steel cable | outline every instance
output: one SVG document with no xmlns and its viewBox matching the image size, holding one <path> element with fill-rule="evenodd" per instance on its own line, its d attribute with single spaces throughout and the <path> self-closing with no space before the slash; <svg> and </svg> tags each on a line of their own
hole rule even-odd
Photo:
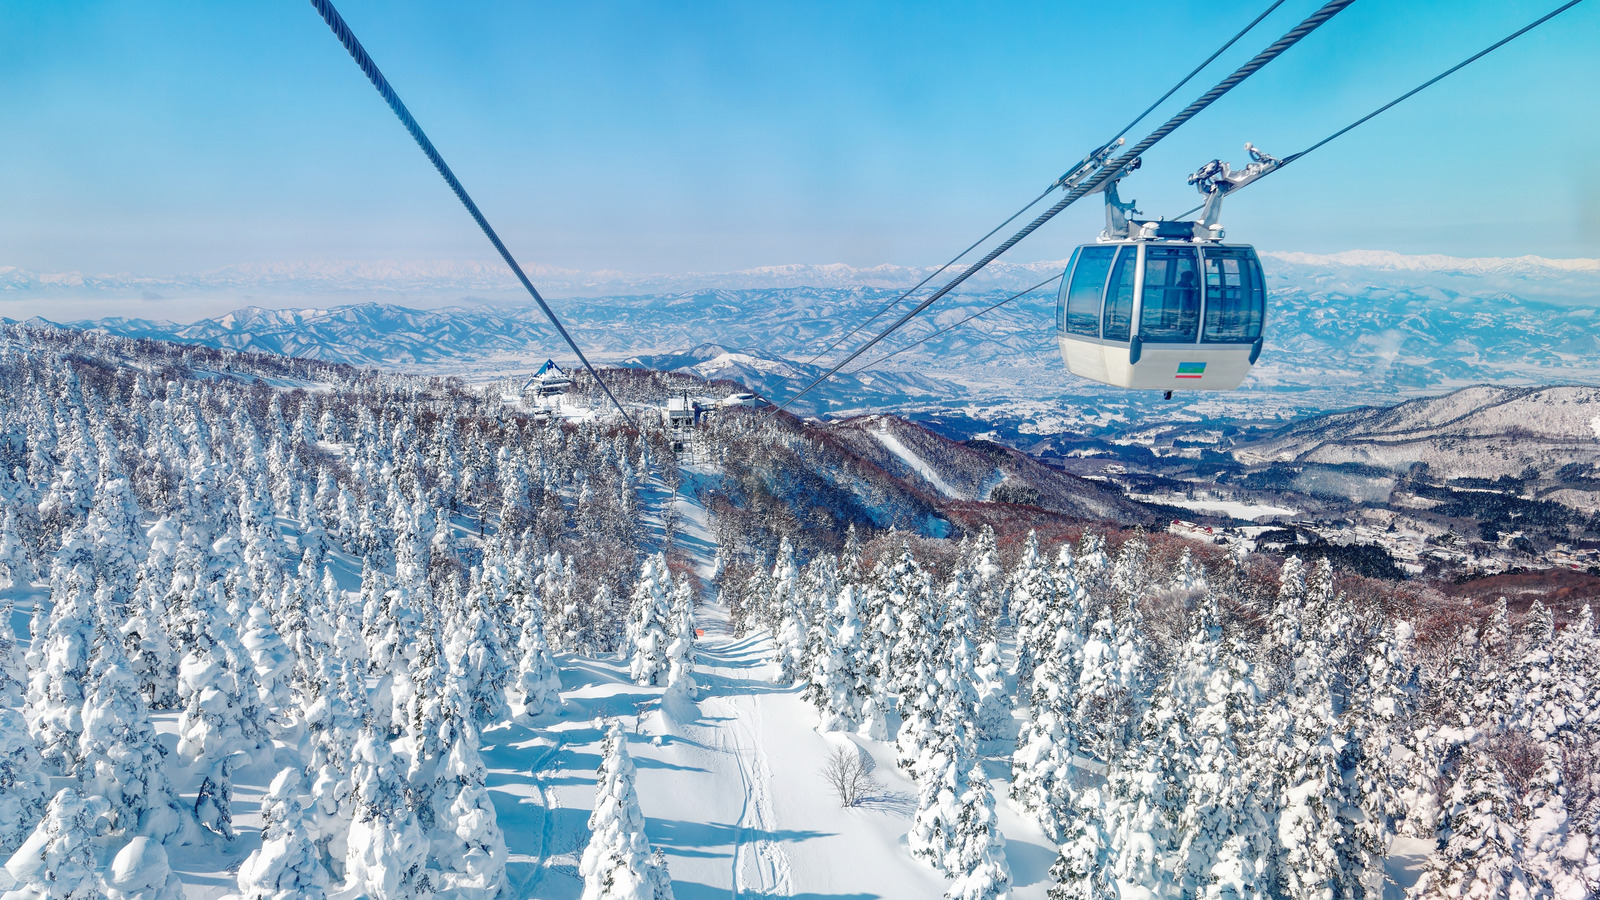
<svg viewBox="0 0 1600 900">
<path fill-rule="evenodd" d="M 1568 0 L 1570 1 L 1453 66 L 1320 140 L 1303 150 L 1285 157 L 1268 175 L 1309 154 L 1420 92 L 1577 5 L 1584 0 Z M 1174 217 L 1175 221 L 1180 220 L 1204 208 L 1204 203 Z"/>
<path fill-rule="evenodd" d="M 1008 304 L 1062 278 L 1064 273 L 1054 276 L 969 315 L 957 322 L 940 328 L 914 342 L 867 363 L 861 367 L 846 374 L 857 375 L 873 368 L 942 334 L 953 330 L 1000 307 Z"/>
<path fill-rule="evenodd" d="M 635 424 L 617 399 L 501 240 L 356 37 L 329 0 L 311 0 L 311 3 L 393 111 L 540 308 L 550 322 L 631 427 Z"/>
</svg>

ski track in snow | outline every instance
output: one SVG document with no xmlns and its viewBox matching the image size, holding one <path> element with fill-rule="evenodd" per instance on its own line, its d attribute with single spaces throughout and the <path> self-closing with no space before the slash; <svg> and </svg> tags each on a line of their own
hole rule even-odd
<svg viewBox="0 0 1600 900">
<path fill-rule="evenodd" d="M 869 431 L 884 447 L 914 470 L 918 475 L 930 483 L 943 495 L 952 499 L 966 499 L 960 492 L 940 477 L 938 473 L 885 427 L 881 427 Z"/>
</svg>

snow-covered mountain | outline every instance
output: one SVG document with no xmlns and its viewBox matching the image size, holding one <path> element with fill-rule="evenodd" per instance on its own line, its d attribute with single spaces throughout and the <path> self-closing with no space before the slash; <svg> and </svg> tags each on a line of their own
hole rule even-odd
<svg viewBox="0 0 1600 900">
<path fill-rule="evenodd" d="M 1232 454 L 1245 465 L 1278 462 L 1331 465 L 1356 464 L 1400 474 L 1422 463 L 1432 477 L 1441 479 L 1517 477 L 1532 468 L 1536 479 L 1570 485 L 1600 480 L 1600 387 L 1515 388 L 1483 385 L 1437 397 L 1414 400 L 1386 409 L 1359 409 L 1310 418 L 1287 427 L 1267 438 L 1242 444 Z M 1592 508 L 1599 494 L 1575 505 Z"/>
</svg>

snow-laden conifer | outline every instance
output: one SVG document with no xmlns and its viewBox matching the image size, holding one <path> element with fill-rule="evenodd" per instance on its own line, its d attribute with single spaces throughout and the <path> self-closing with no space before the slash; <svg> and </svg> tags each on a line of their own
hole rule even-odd
<svg viewBox="0 0 1600 900">
<path fill-rule="evenodd" d="M 445 649 L 453 669 L 459 670 L 462 683 L 467 689 L 467 714 L 473 726 L 480 729 L 509 716 L 504 691 L 514 673 L 512 659 L 508 658 L 498 623 L 491 610 L 499 595 L 495 577 L 501 574 L 486 569 L 463 598 L 458 598 L 465 612 L 457 628 L 452 629 Z"/>
<path fill-rule="evenodd" d="M 4 866 L 14 883 L 5 896 L 11 900 L 88 900 L 103 896 L 97 870 L 94 840 L 108 830 L 109 809 L 104 798 L 86 795 L 74 786 L 61 789 L 50 801 L 42 819 Z"/>
<path fill-rule="evenodd" d="M 664 557 L 659 553 L 646 559 L 634 592 L 627 637 L 631 677 L 636 684 L 650 686 L 664 686 L 669 672 L 666 653 L 669 642 L 671 582 Z"/>
<path fill-rule="evenodd" d="M 1441 898 L 1524 898 L 1533 896 L 1520 830 L 1514 819 L 1509 790 L 1488 752 L 1480 746 L 1468 750 L 1459 776 L 1451 788 L 1441 826 L 1439 844 L 1409 895 L 1417 900 Z"/>
<path fill-rule="evenodd" d="M 94 607 L 90 586 L 83 573 L 71 572 L 58 579 L 52 577 L 51 606 L 47 628 L 29 651 L 30 681 L 25 712 L 37 747 L 47 765 L 58 772 L 73 765 L 82 728 L 82 710 L 94 632 Z"/>
<path fill-rule="evenodd" d="M 275 777 L 262 801 L 264 825 L 261 836 L 262 845 L 252 852 L 238 868 L 238 889 L 243 900 L 291 900 L 302 897 L 312 900 L 319 900 L 327 894 L 330 880 L 315 839 L 311 817 L 299 798 L 302 774 L 294 769 L 284 769 Z"/>
<path fill-rule="evenodd" d="M 827 623 L 823 649 L 813 664 L 808 686 L 818 710 L 820 731 L 855 731 L 863 725 L 863 705 L 871 694 L 871 682 L 863 652 L 862 626 L 856 610 L 857 585 L 846 583 L 840 589 L 832 610 L 823 620 Z"/>
<path fill-rule="evenodd" d="M 525 613 L 522 618 L 521 631 L 517 643 L 519 658 L 518 669 L 509 689 L 512 710 L 518 717 L 536 717 L 555 711 L 560 705 L 560 674 L 545 639 L 542 617 Z"/>
<path fill-rule="evenodd" d="M 626 739 L 619 723 L 613 722 L 603 743 L 595 808 L 589 820 L 591 836 L 580 862 L 579 873 L 584 879 L 583 900 L 670 900 L 672 894 L 670 877 L 660 855 L 652 853 L 635 789 L 635 770 L 626 748 Z"/>
<path fill-rule="evenodd" d="M 1055 602 L 1055 590 L 1048 558 L 1040 551 L 1036 532 L 1030 531 L 1018 564 L 1010 576 L 1007 587 L 1012 614 L 1016 619 L 1015 634 L 1016 651 L 1013 668 L 1019 686 L 1031 684 L 1033 671 L 1041 652 L 1038 641 L 1038 634 Z"/>
<path fill-rule="evenodd" d="M 667 648 L 668 672 L 666 696 L 669 703 L 678 705 L 695 700 L 697 686 L 694 675 L 696 636 L 697 626 L 694 611 L 692 596 L 687 589 L 687 579 L 678 581 L 679 590 L 674 593 L 672 633 L 671 640 Z"/>
<path fill-rule="evenodd" d="M 43 763 L 30 735 L 24 717 L 10 708 L 0 708 L 0 857 L 7 857 L 18 848 L 43 815 L 49 796 L 49 782 L 43 770 Z"/>
<path fill-rule="evenodd" d="M 977 663 L 975 668 L 977 703 L 974 715 L 974 725 L 981 740 L 993 740 L 1009 737 L 1012 720 L 1013 694 L 1007 687 L 1003 674 L 999 646 L 992 635 L 979 645 Z"/>
<path fill-rule="evenodd" d="M 407 900 L 432 896 L 435 889 L 426 868 L 429 846 L 427 835 L 408 805 L 406 781 L 388 742 L 368 728 L 364 729 L 354 748 L 355 814 L 349 830 L 345 857 L 345 889 L 365 894 L 374 900 Z"/>
<path fill-rule="evenodd" d="M 507 889 L 506 871 L 507 849 L 486 784 L 487 772 L 477 750 L 477 739 L 472 729 L 459 729 L 456 739 L 445 762 L 445 777 L 449 786 L 450 803 L 435 815 L 438 822 L 430 856 L 442 868 L 438 889 L 446 895 L 466 900 L 493 900 Z"/>
<path fill-rule="evenodd" d="M 103 620 L 99 627 L 83 715 L 83 729 L 70 773 L 83 783 L 87 792 L 104 796 L 111 806 L 113 828 L 128 835 L 144 835 L 160 843 L 175 843 L 193 829 L 187 811 L 180 802 L 165 768 L 165 752 L 160 744 L 113 626 Z"/>
<path fill-rule="evenodd" d="M 14 603 L 10 597 L 0 598 L 0 708 L 17 708 L 24 703 L 28 688 L 28 677 L 26 656 L 13 627 Z M 6 588 L 0 582 L 0 592 Z"/>
</svg>

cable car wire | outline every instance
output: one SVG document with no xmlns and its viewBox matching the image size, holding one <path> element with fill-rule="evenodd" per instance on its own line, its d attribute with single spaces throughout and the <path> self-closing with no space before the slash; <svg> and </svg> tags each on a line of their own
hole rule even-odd
<svg viewBox="0 0 1600 900">
<path fill-rule="evenodd" d="M 1060 273 L 978 311 L 948 326 L 942 327 L 914 342 L 876 359 L 846 374 L 856 375 L 871 369 L 944 333 L 951 331 L 1000 307 L 1008 304 L 1062 278 L 1065 273 Z"/>
<path fill-rule="evenodd" d="M 1118 132 L 1106 146 L 1123 136 L 1208 66 L 1286 1 L 1276 0 L 1270 6 L 1214 52 L 1210 56 Z"/>
<path fill-rule="evenodd" d="M 1355 0 L 1329 0 L 1325 4 L 1182 110 L 1170 118 L 1131 149 L 1103 167 L 1091 178 L 1079 184 L 1048 210 L 991 251 L 889 326 L 787 400 L 778 409 L 784 409 L 908 322 L 1073 203 L 1122 176 L 1144 152 L 1351 4 Z"/>
<path fill-rule="evenodd" d="M 913 286 L 880 308 L 869 317 L 852 328 L 810 359 L 805 365 L 812 365 L 864 328 L 874 322 L 1031 208 L 1056 188 L 1062 186 L 1074 172 L 1069 172 L 1017 212 Z M 1100 157 L 1130 130 L 1213 62 L 1279 7 L 1287 0 L 1275 0 L 1269 7 L 1234 35 L 1099 148 L 1085 158 L 1074 171 L 1079 171 L 1087 163 Z"/>
<path fill-rule="evenodd" d="M 557 331 L 630 426 L 636 427 L 632 419 L 527 276 L 423 131 L 342 17 L 329 0 L 310 0 L 312 4 L 420 147 Z"/>
<path fill-rule="evenodd" d="M 1022 208 L 981 238 L 959 253 L 915 285 L 884 305 L 871 316 L 855 326 L 809 360 L 806 365 L 810 365 L 830 353 L 842 343 L 887 312 L 942 273 L 988 239 L 1036 205 L 1058 186 L 1053 184 Z"/>
<path fill-rule="evenodd" d="M 1453 66 L 1320 140 L 1305 149 L 1283 158 L 1281 162 L 1269 175 L 1318 149 L 1489 54 L 1584 1 L 1582 0 L 1568 0 L 1570 1 Z M 1204 203 L 1174 217 L 1176 221 L 1202 210 Z"/>
</svg>

